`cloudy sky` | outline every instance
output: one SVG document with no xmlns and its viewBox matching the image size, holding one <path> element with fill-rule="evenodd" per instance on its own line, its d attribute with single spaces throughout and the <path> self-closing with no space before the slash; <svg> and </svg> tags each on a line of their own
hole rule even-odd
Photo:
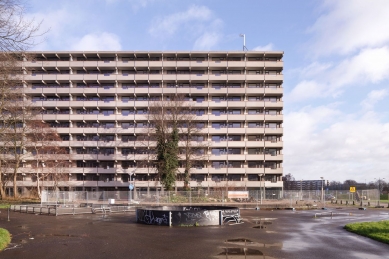
<svg viewBox="0 0 389 259">
<path fill-rule="evenodd" d="M 203 1 L 161 0 L 28 0 L 27 10 L 29 19 L 43 20 L 42 30 L 50 30 L 34 49 L 39 50 L 242 50 L 242 42 L 239 33 L 246 33 L 246 45 L 249 50 L 284 50 L 284 129 L 284 173 L 291 173 L 297 179 L 318 179 L 323 176 L 330 181 L 352 179 L 362 182 L 369 182 L 379 177 L 389 179 L 389 0 L 314 1 L 308 0 L 267 0 L 227 1 L 223 0 Z"/>
</svg>

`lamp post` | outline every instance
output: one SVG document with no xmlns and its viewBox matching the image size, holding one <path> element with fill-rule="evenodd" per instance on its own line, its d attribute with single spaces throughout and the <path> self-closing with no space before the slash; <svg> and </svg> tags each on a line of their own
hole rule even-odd
<svg viewBox="0 0 389 259">
<path fill-rule="evenodd" d="M 322 181 L 321 196 L 323 207 L 324 208 L 325 207 L 324 194 L 323 188 L 324 186 L 323 187 L 324 177 L 320 177 Z"/>
<path fill-rule="evenodd" d="M 302 191 L 302 178 L 300 181 L 300 200 L 303 200 Z"/>
<path fill-rule="evenodd" d="M 129 194 L 129 206 L 132 199 L 132 190 L 130 187 Z M 131 187 L 132 183 L 131 177 L 135 172 L 135 170 L 129 173 L 130 178 L 129 181 L 130 179 L 129 184 Z"/>
<path fill-rule="evenodd" d="M 378 202 L 377 205 L 380 206 L 380 184 L 381 178 L 378 178 Z M 385 178 L 382 178 L 383 181 Z M 377 179 L 377 178 L 373 178 L 376 179 Z"/>
</svg>

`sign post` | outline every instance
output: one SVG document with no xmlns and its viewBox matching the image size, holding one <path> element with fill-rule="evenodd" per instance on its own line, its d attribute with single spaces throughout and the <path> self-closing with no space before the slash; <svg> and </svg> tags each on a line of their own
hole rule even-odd
<svg viewBox="0 0 389 259">
<path fill-rule="evenodd" d="M 134 186 L 131 182 L 129 185 L 129 205 L 130 205 L 132 198 L 132 191 L 134 188 Z"/>
</svg>

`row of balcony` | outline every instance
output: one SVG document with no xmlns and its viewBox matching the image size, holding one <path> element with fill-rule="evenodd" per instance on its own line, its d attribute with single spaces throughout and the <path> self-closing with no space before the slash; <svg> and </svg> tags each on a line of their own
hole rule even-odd
<svg viewBox="0 0 389 259">
<path fill-rule="evenodd" d="M 56 128 L 56 131 L 60 134 L 70 134 L 68 133 L 75 134 L 79 133 L 96 134 L 96 133 L 103 134 L 143 134 L 154 131 L 152 128 L 119 128 L 121 127 L 115 128 L 81 128 L 72 127 L 68 128 Z M 278 135 L 283 134 L 283 128 L 222 128 L 218 129 L 214 128 L 203 128 L 198 134 L 228 134 L 226 133 L 233 134 L 262 134 L 266 133 L 268 135 L 274 135 L 272 134 Z"/>
<path fill-rule="evenodd" d="M 155 155 L 141 154 L 130 154 L 126 155 L 118 154 L 111 154 L 107 155 L 101 154 L 77 154 L 69 154 L 69 158 L 73 160 L 109 160 L 111 161 L 116 160 L 125 161 L 129 160 L 134 161 L 132 160 L 143 161 L 149 159 L 155 158 Z M 272 156 L 273 155 L 253 154 L 248 155 L 242 154 L 231 154 L 229 155 L 211 155 L 207 156 L 206 160 L 213 161 L 223 160 L 223 161 L 227 160 L 232 161 L 253 161 L 266 159 L 264 160 L 268 161 L 282 161 L 284 156 L 280 154 Z M 182 159 L 184 159 L 184 155 L 182 155 Z"/>
<path fill-rule="evenodd" d="M 169 94 L 230 94 L 236 94 L 241 96 L 247 94 L 258 94 L 279 95 L 283 95 L 283 88 L 224 88 L 217 89 L 204 87 L 204 88 L 159 88 L 128 88 L 114 87 L 106 89 L 102 87 L 96 88 L 79 88 L 75 87 L 67 88 L 36 88 L 34 89 L 29 87 L 24 89 L 24 93 L 29 94 L 58 94 L 62 95 L 75 94 L 97 94 L 95 93 L 104 94 L 117 94 L 121 95 L 136 94 L 150 94 L 154 95 Z"/>
<path fill-rule="evenodd" d="M 78 127 L 80 128 L 72 127 L 55 127 L 57 133 L 60 134 L 98 134 L 133 134 L 151 134 L 154 132 L 153 128 L 123 128 L 119 127 L 107 128 L 101 127 L 97 128 L 87 127 Z M 283 135 L 283 128 L 245 128 L 222 128 L 218 129 L 214 128 L 204 128 L 200 130 L 197 134 L 204 134 L 217 135 L 224 134 L 245 135 L 243 134 L 252 135 L 262 135 L 266 133 L 266 135 Z"/>
<path fill-rule="evenodd" d="M 156 147 L 156 141 L 129 141 L 125 142 L 121 141 L 62 141 L 57 144 L 63 147 L 115 147 Z M 198 142 L 194 141 L 190 144 L 193 146 L 198 146 L 204 144 L 210 143 L 210 147 L 234 147 L 241 148 L 248 147 L 248 148 L 263 147 L 264 146 L 268 148 L 280 148 L 284 146 L 282 141 L 275 142 L 267 141 L 221 141 L 219 142 L 209 141 Z M 181 142 L 179 142 L 180 145 L 185 145 Z"/>
<path fill-rule="evenodd" d="M 283 74 L 274 75 L 255 74 L 247 74 L 243 75 L 239 74 L 134 74 L 125 75 L 121 74 L 52 74 L 39 74 L 35 75 L 23 74 L 23 80 L 28 81 L 57 81 L 65 80 L 80 81 L 97 81 L 101 82 L 108 81 L 150 81 L 185 81 L 189 80 L 194 81 L 208 81 L 212 82 L 225 81 L 242 81 L 253 82 L 264 81 L 269 82 L 276 81 L 278 82 L 283 81 Z"/>
<path fill-rule="evenodd" d="M 190 170 L 192 175 L 197 174 L 213 175 L 240 174 L 244 175 L 253 174 L 264 174 L 268 175 L 273 174 L 283 174 L 283 168 L 277 168 L 273 169 L 269 168 L 204 168 L 198 169 L 194 168 Z M 156 173 L 155 168 L 130 168 L 126 169 L 116 168 L 111 168 L 107 169 L 101 168 L 79 168 L 73 167 L 71 168 L 64 168 L 63 173 L 66 174 L 119 174 L 130 174 L 135 172 L 135 174 L 142 174 L 151 175 Z M 19 172 L 23 174 L 28 174 L 35 171 L 35 168 L 29 168 L 25 167 L 19 169 Z M 178 168 L 179 174 L 183 174 L 185 168 Z M 43 168 L 42 172 L 44 173 L 48 171 L 48 168 Z"/>
<path fill-rule="evenodd" d="M 66 108 L 73 107 L 97 108 L 95 107 L 104 108 L 111 108 L 145 107 L 149 107 L 153 101 L 130 101 L 126 102 L 120 101 L 34 101 L 34 105 L 40 107 L 51 107 Z M 218 102 L 212 101 L 201 101 L 203 102 L 188 101 L 188 106 L 195 108 L 198 107 L 205 108 L 210 107 L 235 108 L 263 108 L 283 108 L 283 101 L 272 102 L 256 101 L 222 101 Z"/>
<path fill-rule="evenodd" d="M 89 120 L 110 121 L 114 120 L 123 121 L 129 120 L 142 121 L 146 121 L 149 119 L 147 113 L 146 115 L 140 114 L 128 114 L 130 115 L 115 114 L 105 115 L 101 114 L 95 115 L 97 114 L 40 114 L 41 118 L 46 121 L 55 120 L 63 121 L 76 120 Z M 256 121 L 260 120 L 273 121 L 283 121 L 283 115 L 275 115 L 253 114 L 223 114 L 221 115 L 207 115 L 197 116 L 193 118 L 197 121 L 243 121 Z"/>
<path fill-rule="evenodd" d="M 177 67 L 206 68 L 210 67 L 214 68 L 224 68 L 228 67 L 233 68 L 257 68 L 261 67 L 272 68 L 283 68 L 283 61 L 208 61 L 204 60 L 202 61 L 198 60 L 194 61 L 181 61 L 183 60 L 171 61 L 167 60 L 161 61 L 136 61 L 130 60 L 128 61 L 59 61 L 26 61 L 22 63 L 22 67 L 30 68 L 41 67 L 56 67 L 65 69 L 69 69 L 69 67 L 73 67 L 86 68 L 90 67 L 109 68 L 131 68 L 135 67 L 156 68 L 169 67 L 173 68 Z"/>
</svg>

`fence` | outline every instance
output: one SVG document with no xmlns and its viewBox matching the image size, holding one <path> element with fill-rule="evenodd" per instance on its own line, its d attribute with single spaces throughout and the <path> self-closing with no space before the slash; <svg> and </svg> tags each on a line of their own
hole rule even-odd
<svg viewBox="0 0 389 259">
<path fill-rule="evenodd" d="M 192 191 L 129 191 L 94 191 L 90 192 L 80 191 L 42 191 L 41 203 L 47 205 L 63 205 L 63 207 L 72 206 L 86 206 L 89 204 L 132 205 L 138 204 L 154 206 L 155 205 L 182 204 L 215 204 L 222 205 L 228 203 L 244 203 L 260 205 L 266 203 L 275 204 L 275 203 L 292 205 L 299 201 L 310 202 L 322 202 L 322 191 L 298 191 L 264 190 L 248 190 L 248 198 L 229 199 L 227 191 L 206 191 L 202 190 Z M 351 193 L 348 191 L 326 191 L 323 195 L 326 201 L 336 200 L 361 202 L 366 206 L 369 202 L 371 206 L 378 203 L 378 190 L 366 190 L 361 192 Z"/>
</svg>

